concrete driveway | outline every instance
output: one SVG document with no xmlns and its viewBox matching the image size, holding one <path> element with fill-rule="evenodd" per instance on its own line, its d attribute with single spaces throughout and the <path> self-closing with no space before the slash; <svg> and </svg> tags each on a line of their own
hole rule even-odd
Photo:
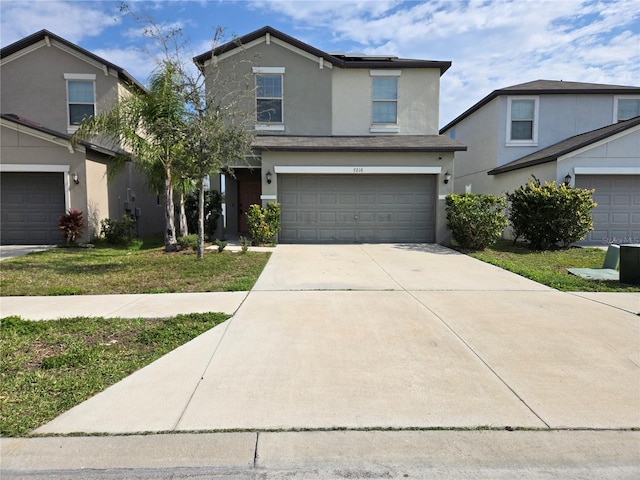
<svg viewBox="0 0 640 480">
<path fill-rule="evenodd" d="M 636 315 L 579 296 L 560 292 L 436 245 L 363 245 L 313 246 L 279 245 L 259 280 L 231 320 L 212 330 L 38 429 L 36 433 L 184 431 L 237 429 L 428 428 L 436 427 L 623 428 L 640 427 L 640 326 Z"/>
</svg>

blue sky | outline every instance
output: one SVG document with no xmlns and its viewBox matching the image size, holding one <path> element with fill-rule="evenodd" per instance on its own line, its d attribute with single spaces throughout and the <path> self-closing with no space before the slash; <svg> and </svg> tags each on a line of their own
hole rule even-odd
<svg viewBox="0 0 640 480">
<path fill-rule="evenodd" d="M 325 1 L 309 0 L 285 1 L 269 0 L 165 0 L 147 1 L 129 0 L 128 4 L 139 16 L 152 16 L 157 23 L 181 27 L 195 55 L 208 50 L 216 27 L 223 27 L 229 36 L 246 34 L 265 25 L 269 25 L 327 52 L 354 52 L 397 55 L 401 57 L 453 61 L 452 68 L 441 77 L 440 126 L 444 125 L 495 89 L 538 79 L 562 80 L 640 86 L 640 2 L 635 0 L 439 0 L 422 2 L 390 0 Z M 145 51 L 145 40 L 141 33 L 142 26 L 120 12 L 120 1 L 66 0 L 0 0 L 0 42 L 3 47 L 23 37 L 45 28 L 87 49 L 124 68 L 144 84 L 154 64 Z"/>
</svg>

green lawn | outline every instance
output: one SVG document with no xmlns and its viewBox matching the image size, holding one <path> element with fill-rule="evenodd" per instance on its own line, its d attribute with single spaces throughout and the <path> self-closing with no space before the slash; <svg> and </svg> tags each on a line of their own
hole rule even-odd
<svg viewBox="0 0 640 480">
<path fill-rule="evenodd" d="M 534 251 L 521 244 L 514 245 L 511 241 L 501 240 L 495 245 L 479 252 L 464 252 L 473 257 L 500 267 L 556 289 L 563 291 L 620 292 L 639 292 L 640 288 L 622 284 L 616 281 L 594 281 L 568 274 L 567 268 L 601 268 L 606 254 L 605 250 L 594 248 L 572 248 L 564 250 L 542 251 Z"/>
<path fill-rule="evenodd" d="M 229 315 L 218 313 L 180 315 L 167 319 L 126 319 L 76 318 L 37 322 L 21 320 L 17 317 L 5 317 L 0 324 L 0 357 L 2 368 L 0 375 L 0 436 L 24 436 L 34 429 L 188 341 L 227 319 Z"/>
<path fill-rule="evenodd" d="M 28 295 L 77 295 L 194 292 L 247 291 L 251 289 L 267 262 L 270 254 L 254 252 L 240 253 L 207 251 L 202 259 L 198 259 L 193 251 L 165 253 L 162 247 L 147 248 L 140 246 L 133 248 L 118 248 L 101 246 L 94 248 L 58 248 L 2 261 L 0 272 L 0 291 L 3 296 Z"/>
</svg>

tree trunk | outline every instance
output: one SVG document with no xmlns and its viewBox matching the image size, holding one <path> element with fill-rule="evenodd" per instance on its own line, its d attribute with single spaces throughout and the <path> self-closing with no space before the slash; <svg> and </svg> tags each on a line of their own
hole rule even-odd
<svg viewBox="0 0 640 480">
<path fill-rule="evenodd" d="M 187 219 L 185 205 L 185 196 L 182 191 L 180 194 L 180 216 L 179 220 L 180 226 L 180 233 L 182 237 L 189 236 Z"/>
<path fill-rule="evenodd" d="M 177 250 L 177 244 L 175 232 L 175 219 L 171 171 L 170 167 L 165 167 L 165 223 L 166 227 L 164 236 L 165 240 L 165 252 L 173 252 Z"/>
<path fill-rule="evenodd" d="M 198 237 L 197 258 L 202 259 L 204 254 L 204 214 L 205 192 L 205 181 L 204 177 L 200 179 L 199 191 L 198 206 Z"/>
</svg>

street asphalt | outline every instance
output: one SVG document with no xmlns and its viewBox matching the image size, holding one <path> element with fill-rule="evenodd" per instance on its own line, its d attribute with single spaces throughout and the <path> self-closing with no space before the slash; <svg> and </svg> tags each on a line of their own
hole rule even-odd
<svg viewBox="0 0 640 480">
<path fill-rule="evenodd" d="M 301 478 L 547 478 L 638 478 L 640 468 L 640 294 L 563 293 L 437 245 L 279 245 L 251 293 L 134 295 L 79 297 L 2 297 L 1 316 L 18 315 L 36 320 L 76 315 L 117 316 L 165 316 L 188 311 L 226 311 L 234 317 L 34 431 L 47 437 L 1 440 L 1 467 L 4 475 L 25 478 L 39 473 L 74 479 L 81 468 L 99 472 L 111 469 L 136 469 L 135 478 L 218 478 L 279 478 L 294 474 Z"/>
</svg>

